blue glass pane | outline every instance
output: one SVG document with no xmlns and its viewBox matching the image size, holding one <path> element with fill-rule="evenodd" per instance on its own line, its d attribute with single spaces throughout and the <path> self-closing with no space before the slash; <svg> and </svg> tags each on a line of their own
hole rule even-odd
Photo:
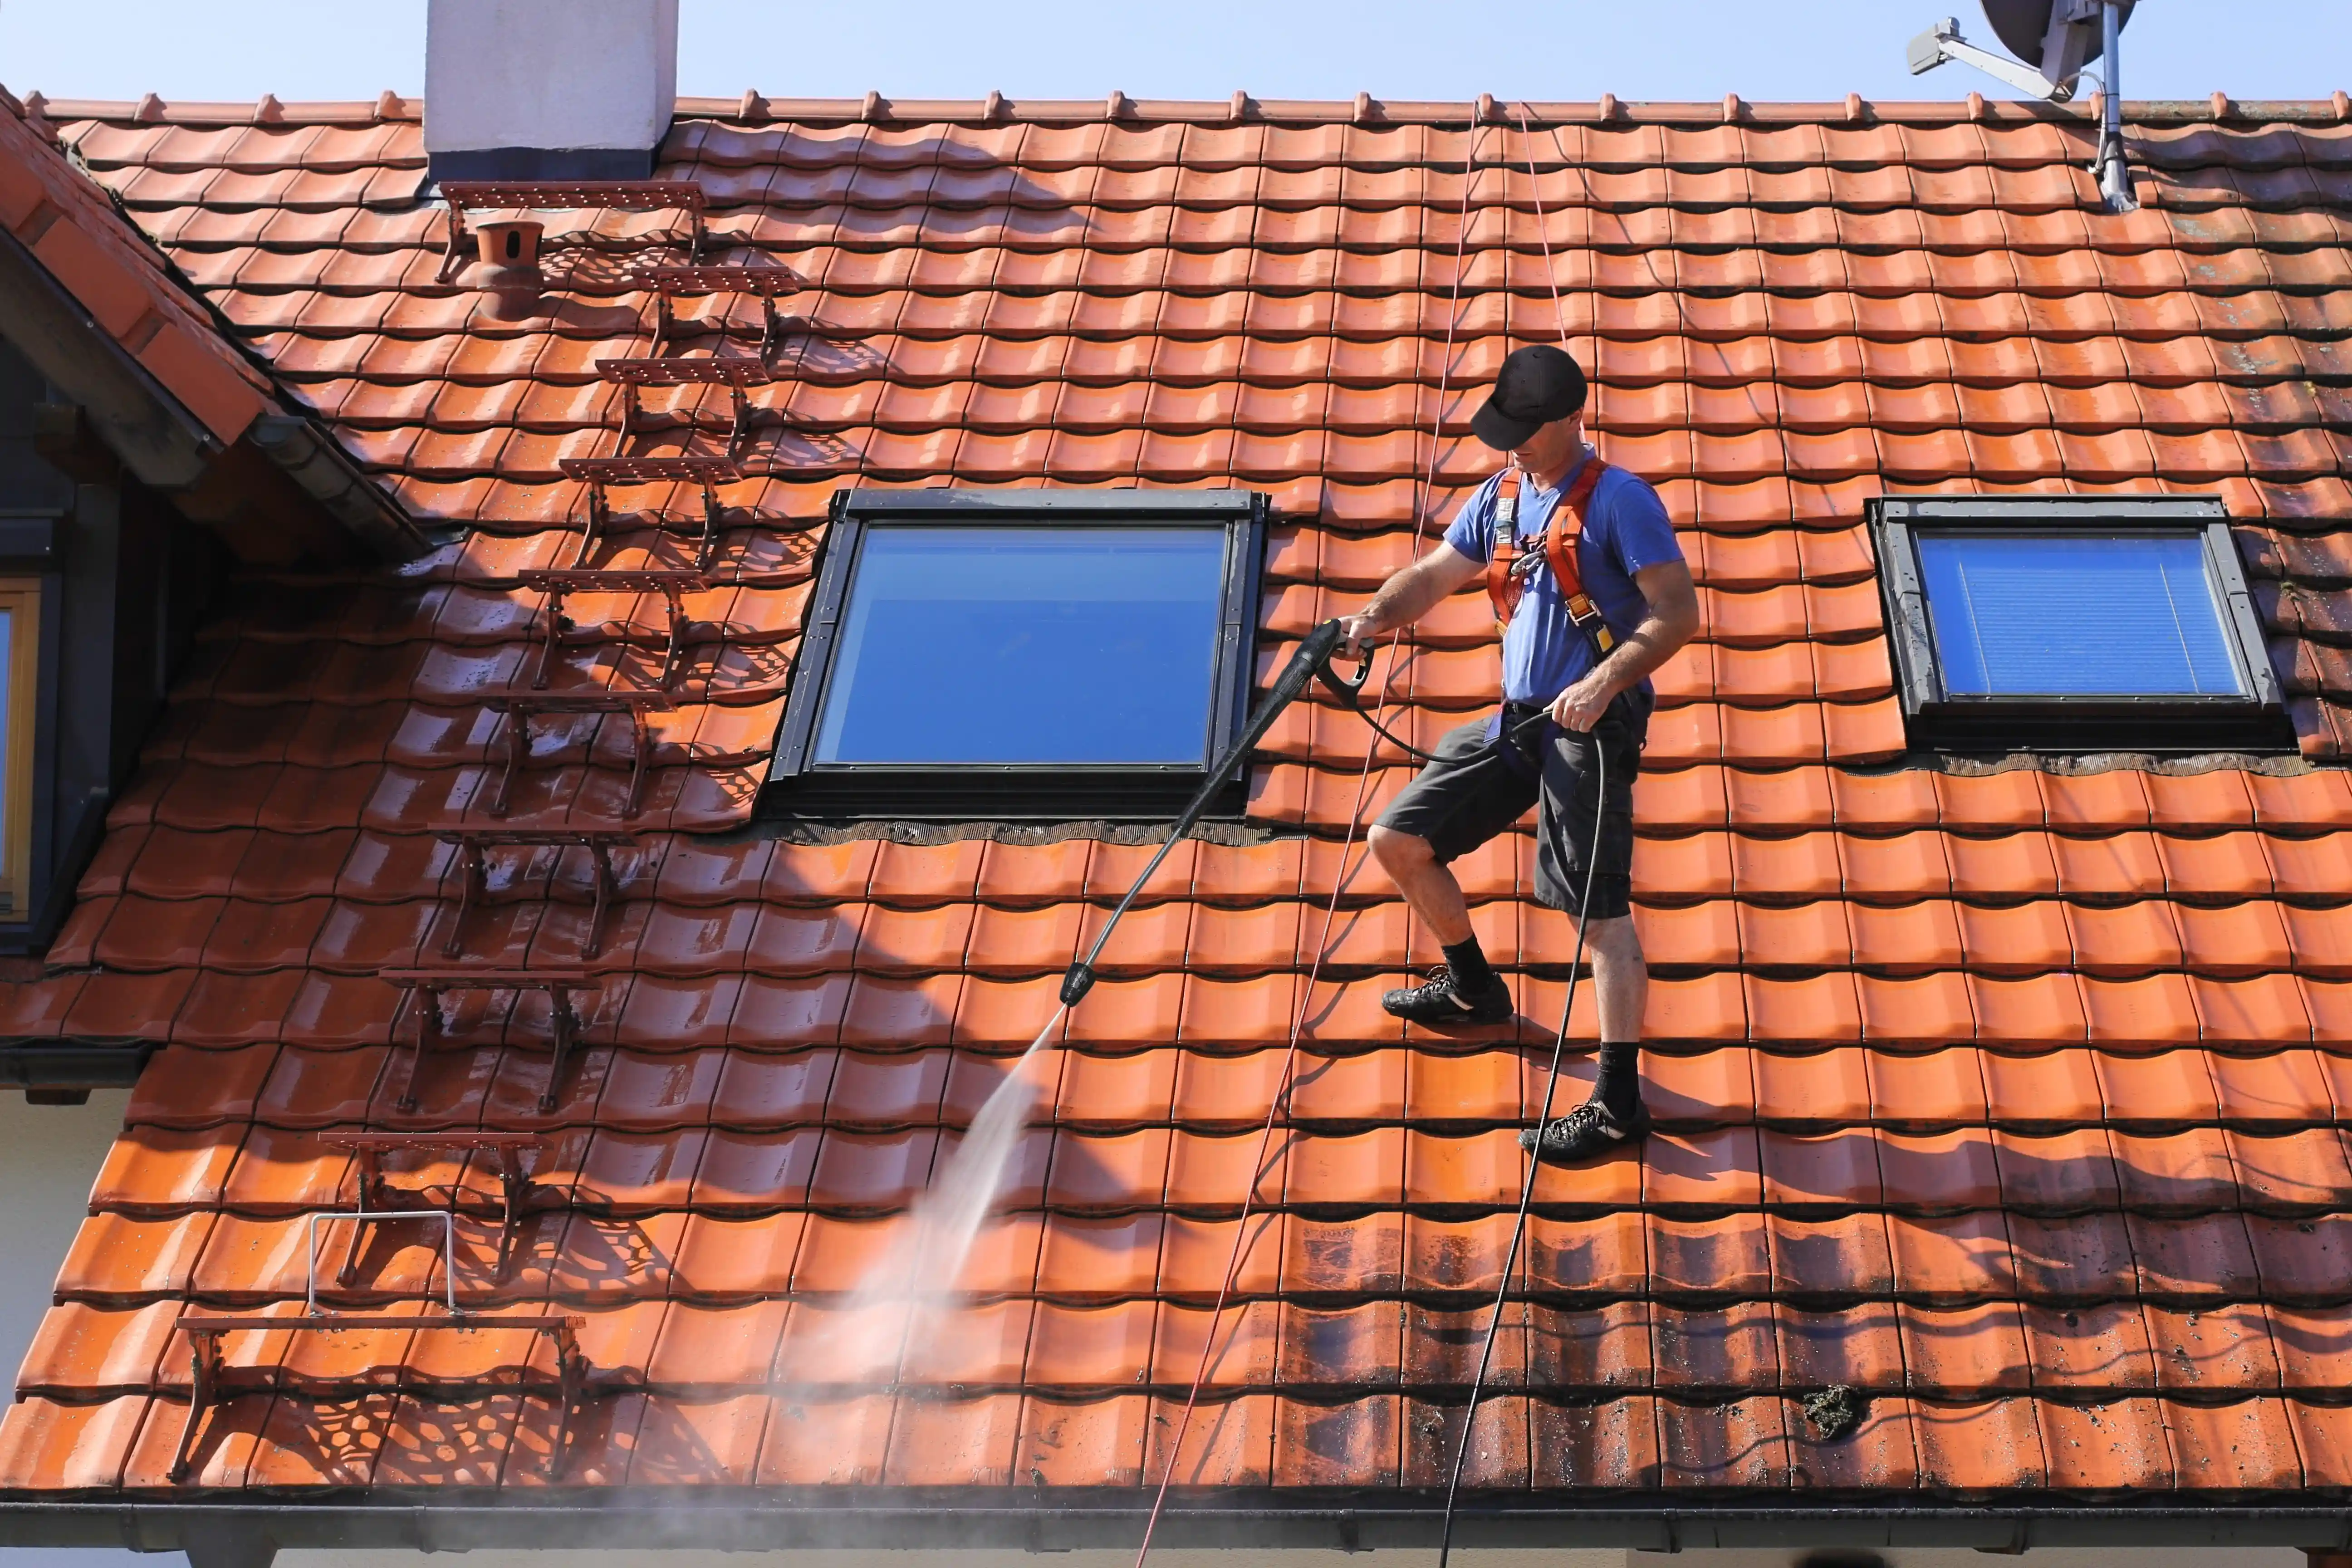
<svg viewBox="0 0 2352 1568">
<path fill-rule="evenodd" d="M 818 727 L 818 763 L 1192 763 L 1206 762 L 1226 549 L 1223 528 L 963 528 L 873 526 L 864 533 Z"/>
<path fill-rule="evenodd" d="M 1929 616 L 1945 688 L 1954 695 L 2243 695 L 2244 688 L 2224 632 L 2201 538 L 1921 532 L 1917 540 Z"/>
</svg>

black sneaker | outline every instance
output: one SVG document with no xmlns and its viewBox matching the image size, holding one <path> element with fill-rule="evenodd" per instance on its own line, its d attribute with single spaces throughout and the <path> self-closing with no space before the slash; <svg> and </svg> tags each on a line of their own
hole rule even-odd
<svg viewBox="0 0 2352 1568">
<path fill-rule="evenodd" d="M 1515 1004 L 1507 983 L 1497 974 L 1485 992 L 1475 996 L 1464 994 L 1447 967 L 1442 963 L 1432 970 L 1428 981 L 1421 985 L 1385 992 L 1381 1005 L 1387 1013 L 1425 1026 L 1491 1025 L 1514 1017 Z"/>
<path fill-rule="evenodd" d="M 1621 1121 L 1598 1100 L 1591 1100 L 1540 1129 L 1524 1129 L 1519 1135 L 1520 1146 L 1546 1163 L 1570 1165 L 1637 1142 L 1649 1132 L 1653 1121 L 1644 1105 L 1637 1100 L 1633 1114 Z"/>
</svg>

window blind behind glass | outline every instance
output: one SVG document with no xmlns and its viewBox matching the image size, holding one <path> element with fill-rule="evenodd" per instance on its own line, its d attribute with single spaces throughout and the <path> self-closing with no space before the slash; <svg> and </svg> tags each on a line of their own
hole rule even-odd
<svg viewBox="0 0 2352 1568">
<path fill-rule="evenodd" d="M 1946 690 L 1957 695 L 2011 696 L 2090 695 L 2243 695 L 2244 687 L 2223 629 L 2201 539 L 2195 537 L 2002 535 L 1923 531 L 1916 538 L 1931 625 Z"/>
</svg>

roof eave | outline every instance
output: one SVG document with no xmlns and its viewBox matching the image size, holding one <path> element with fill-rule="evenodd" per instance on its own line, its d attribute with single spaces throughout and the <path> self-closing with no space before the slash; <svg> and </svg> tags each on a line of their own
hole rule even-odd
<svg viewBox="0 0 2352 1568">
<path fill-rule="evenodd" d="M 632 1487 L 552 1489 L 423 1489 L 260 1496 L 235 1489 L 193 1489 L 173 1498 L 115 1493 L 61 1500 L 0 1499 L 0 1546 L 126 1546 L 151 1552 L 264 1539 L 277 1549 L 697 1548 L 728 1550 L 1066 1550 L 1133 1548 L 1150 1514 L 1150 1492 L 1143 1488 L 793 1488 Z M 1816 1545 L 1969 1548 L 2008 1553 L 2045 1547 L 2206 1546 L 2338 1551 L 2352 1543 L 2352 1514 L 2343 1506 L 2244 1499 L 2204 1504 L 2071 1501 L 2043 1491 L 1989 1500 L 1885 1500 L 1888 1493 L 1816 1493 L 1783 1503 L 1728 1490 L 1724 1494 L 1537 1493 L 1467 1500 L 1455 1517 L 1454 1543 L 1468 1548 L 1625 1548 L 1656 1552 Z M 1152 1539 L 1165 1548 L 1322 1551 L 1433 1547 L 1439 1536 L 1441 1492 L 1238 1488 L 1198 1490 L 1174 1496 Z"/>
<path fill-rule="evenodd" d="M 44 377 L 84 410 L 103 444 L 138 479 L 157 489 L 176 490 L 197 483 L 224 447 L 216 438 L 89 315 L 86 310 L 16 237 L 0 228 L 0 334 L 18 349 Z"/>
</svg>

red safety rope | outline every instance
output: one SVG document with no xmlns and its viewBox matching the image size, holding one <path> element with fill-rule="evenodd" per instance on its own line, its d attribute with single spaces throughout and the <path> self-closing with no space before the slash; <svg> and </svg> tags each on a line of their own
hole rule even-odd
<svg viewBox="0 0 2352 1568">
<path fill-rule="evenodd" d="M 1540 184 L 1532 156 L 1530 128 L 1527 105 L 1523 100 L 1517 110 L 1523 141 L 1523 152 L 1527 158 L 1531 193 L 1538 220 L 1538 232 L 1546 260 L 1548 277 L 1555 309 L 1556 324 L 1563 351 L 1570 345 L 1562 299 L 1549 237 L 1548 223 L 1540 193 Z"/>
<path fill-rule="evenodd" d="M 1297 998 L 1280 1075 L 1262 1129 L 1228 1264 L 1204 1338 L 1200 1360 L 1176 1428 L 1136 1559 L 1136 1568 L 1144 1568 L 1201 1394 L 1213 1363 L 1218 1330 L 1237 1282 L 1258 1186 L 1265 1172 L 1273 1134 L 1292 1091 L 1299 1041 L 1343 895 L 1362 864 L 1349 865 L 1372 781 L 1381 737 L 1376 727 L 1368 743 L 1339 860 L 1341 871 L 1326 910 L 1315 956 Z M 1427 463 L 1415 504 L 1416 555 L 1425 535 L 1440 448 L 1455 342 L 1461 319 L 1472 179 L 1484 129 L 1474 125 L 1465 156 L 1449 317 Z M 1386 714 L 1394 680 L 1400 628 L 1389 636 L 1387 666 L 1375 711 L 1376 719 Z"/>
</svg>

